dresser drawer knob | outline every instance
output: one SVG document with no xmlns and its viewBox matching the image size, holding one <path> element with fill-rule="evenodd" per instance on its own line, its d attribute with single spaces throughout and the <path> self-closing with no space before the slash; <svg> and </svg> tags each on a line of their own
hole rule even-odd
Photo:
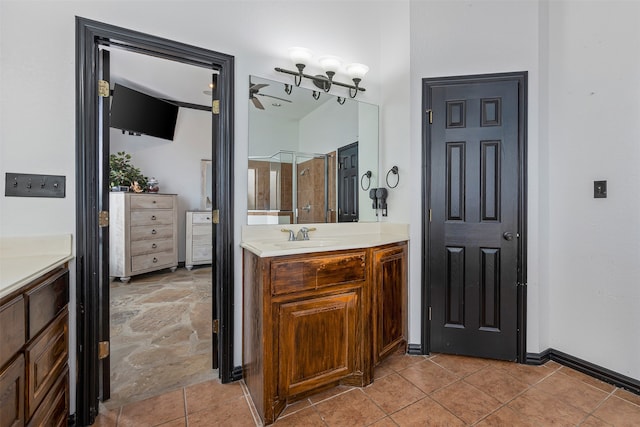
<svg viewBox="0 0 640 427">
<path fill-rule="evenodd" d="M 153 259 L 153 263 L 157 263 L 158 261 L 158 260 L 155 256 Z"/>
<path fill-rule="evenodd" d="M 155 243 L 153 243 L 152 246 L 153 249 L 157 248 L 157 244 Z"/>
<path fill-rule="evenodd" d="M 151 233 L 155 235 L 156 233 L 157 235 L 157 232 L 154 228 Z"/>
<path fill-rule="evenodd" d="M 156 200 L 153 200 L 152 203 L 155 204 L 156 204 Z"/>
<path fill-rule="evenodd" d="M 156 220 L 156 216 L 154 215 L 152 215 L 151 220 Z"/>
</svg>

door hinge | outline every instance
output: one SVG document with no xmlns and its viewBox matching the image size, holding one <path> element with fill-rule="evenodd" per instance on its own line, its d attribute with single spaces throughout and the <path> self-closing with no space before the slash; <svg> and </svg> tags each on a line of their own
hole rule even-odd
<svg viewBox="0 0 640 427">
<path fill-rule="evenodd" d="M 110 95 L 110 86 L 108 81 L 104 80 L 99 80 L 98 83 L 98 95 L 101 97 L 109 97 Z"/>
<path fill-rule="evenodd" d="M 215 224 L 219 224 L 219 219 L 220 221 L 219 214 L 219 210 L 215 209 L 217 210 L 212 210 L 212 223 Z"/>
<path fill-rule="evenodd" d="M 110 354 L 110 350 L 109 341 L 102 341 L 98 343 L 98 359 L 101 360 L 107 358 Z"/>
<path fill-rule="evenodd" d="M 429 209 L 429 222 L 433 221 L 432 220 L 432 211 L 433 210 Z"/>
<path fill-rule="evenodd" d="M 432 111 L 433 110 L 429 109 L 425 111 L 427 112 L 425 113 L 428 113 L 429 121 L 430 124 L 432 124 Z"/>
<path fill-rule="evenodd" d="M 105 227 L 109 226 L 109 212 L 107 211 L 100 211 L 98 217 L 99 227 Z"/>
<path fill-rule="evenodd" d="M 212 113 L 216 115 L 218 115 L 220 110 L 220 101 L 218 100 L 213 100 L 212 103 Z"/>
<path fill-rule="evenodd" d="M 431 305 L 428 309 L 428 316 L 430 322 L 432 319 L 432 310 Z"/>
<path fill-rule="evenodd" d="M 212 326 L 212 331 L 214 334 L 218 334 L 219 332 L 219 320 L 214 318 Z"/>
</svg>

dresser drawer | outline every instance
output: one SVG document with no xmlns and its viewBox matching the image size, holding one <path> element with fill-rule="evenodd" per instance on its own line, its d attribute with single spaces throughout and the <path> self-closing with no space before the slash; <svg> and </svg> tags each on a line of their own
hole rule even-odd
<svg viewBox="0 0 640 427">
<path fill-rule="evenodd" d="M 0 308 L 0 369 L 20 350 L 26 341 L 25 304 L 24 297 L 21 295 L 3 304 Z"/>
<path fill-rule="evenodd" d="M 174 245 L 174 241 L 171 239 L 153 239 L 149 240 L 140 240 L 132 241 L 130 250 L 132 256 L 154 253 L 161 252 L 169 251 L 173 250 Z"/>
<path fill-rule="evenodd" d="M 173 199 L 174 200 L 173 196 L 147 195 L 135 195 L 130 198 L 130 210 L 143 209 L 173 209 L 174 205 Z"/>
<path fill-rule="evenodd" d="M 212 246 L 213 242 L 212 241 L 212 235 L 211 233 L 207 233 L 205 234 L 194 234 L 192 237 L 192 243 L 193 247 L 200 246 Z"/>
<path fill-rule="evenodd" d="M 192 253 L 192 259 L 194 262 L 203 261 L 212 261 L 212 246 L 193 246 Z"/>
<path fill-rule="evenodd" d="M 151 239 L 164 239 L 166 238 L 173 239 L 174 229 L 173 225 L 159 225 L 157 226 L 143 226 L 131 227 L 130 236 L 131 234 L 131 243 L 138 240 Z"/>
<path fill-rule="evenodd" d="M 195 224 L 212 224 L 212 216 L 211 212 L 200 213 L 194 212 L 192 214 L 192 223 Z"/>
<path fill-rule="evenodd" d="M 24 412 L 24 376 L 25 370 L 24 357 L 22 354 L 3 371 L 0 371 L 0 427 L 16 427 L 23 426 L 25 421 Z"/>
<path fill-rule="evenodd" d="M 69 300 L 69 278 L 68 269 L 64 268 L 58 270 L 41 284 L 25 293 L 28 313 L 28 340 L 37 335 L 67 304 Z"/>
<path fill-rule="evenodd" d="M 313 258 L 295 259 L 284 259 L 272 262 L 271 267 L 272 294 L 275 295 L 314 289 L 353 282 L 364 281 L 366 277 L 366 254 L 362 252 L 350 254 L 343 254 L 332 256 L 322 256 Z"/>
<path fill-rule="evenodd" d="M 40 403 L 66 367 L 68 355 L 68 313 L 65 309 L 43 332 L 40 336 L 35 339 L 25 350 L 26 376 L 26 419 L 31 417 Z"/>
<path fill-rule="evenodd" d="M 177 265 L 176 258 L 173 251 L 167 251 L 158 253 L 135 256 L 131 258 L 131 268 L 132 272 L 154 268 L 162 268 L 162 266 L 173 266 Z"/>
<path fill-rule="evenodd" d="M 35 412 L 28 424 L 28 427 L 50 426 L 55 427 L 65 427 L 68 425 L 69 407 L 69 387 L 68 368 L 66 365 L 64 370 Z"/>
<path fill-rule="evenodd" d="M 149 225 L 166 224 L 173 224 L 174 220 L 173 215 L 173 210 L 138 210 L 134 211 L 131 211 L 130 216 L 131 221 L 130 224 L 132 226 Z"/>
</svg>

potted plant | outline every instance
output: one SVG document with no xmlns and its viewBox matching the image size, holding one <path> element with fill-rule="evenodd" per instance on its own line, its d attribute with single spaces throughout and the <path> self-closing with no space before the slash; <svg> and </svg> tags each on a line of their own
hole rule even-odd
<svg viewBox="0 0 640 427">
<path fill-rule="evenodd" d="M 140 192 L 146 190 L 148 178 L 143 175 L 139 168 L 134 167 L 131 163 L 131 155 L 122 151 L 115 154 L 111 154 L 109 160 L 110 171 L 109 172 L 109 183 L 112 191 L 128 191 L 132 188 Z"/>
</svg>

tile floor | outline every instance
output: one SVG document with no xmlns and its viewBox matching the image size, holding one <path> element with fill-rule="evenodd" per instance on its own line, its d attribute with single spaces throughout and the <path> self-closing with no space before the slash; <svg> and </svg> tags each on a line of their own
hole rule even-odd
<svg viewBox="0 0 640 427">
<path fill-rule="evenodd" d="M 402 426 L 640 426 L 640 396 L 605 383 L 554 362 L 549 362 L 542 366 L 531 366 L 481 359 L 437 354 L 429 356 L 394 355 L 376 368 L 374 383 L 364 388 L 339 386 L 288 406 L 274 425 L 279 426 L 373 426 L 377 427 Z M 223 386 L 215 379 L 171 391 L 156 397 L 102 412 L 96 420 L 96 426 L 189 426 L 255 426 L 260 424 L 247 395 L 247 389 L 241 381 Z"/>
<path fill-rule="evenodd" d="M 191 384 L 198 383 L 218 377 L 217 371 L 211 369 L 212 341 L 211 321 L 212 317 L 212 267 L 203 267 L 190 270 L 181 267 L 174 272 L 167 270 L 132 277 L 130 282 L 124 283 L 114 279 L 110 285 L 111 399 L 105 402 L 106 408 L 115 408 Z"/>
</svg>

